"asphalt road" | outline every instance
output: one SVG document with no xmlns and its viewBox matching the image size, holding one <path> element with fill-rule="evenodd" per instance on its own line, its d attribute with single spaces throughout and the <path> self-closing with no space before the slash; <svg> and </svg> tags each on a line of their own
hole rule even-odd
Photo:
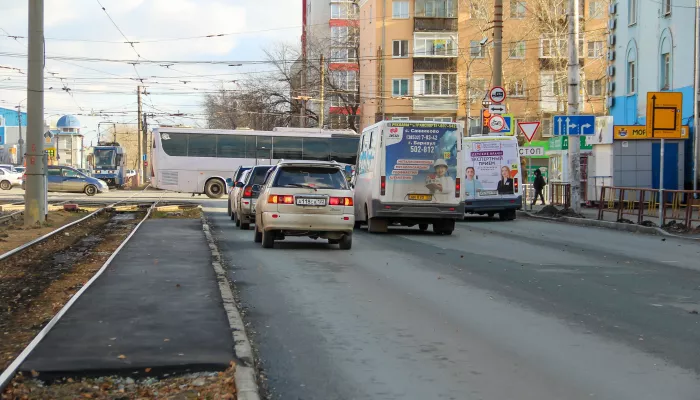
<svg viewBox="0 0 700 400">
<path fill-rule="evenodd" d="M 271 399 L 495 399 L 541 400 L 556 399 L 700 399 L 700 315 L 691 312 L 700 310 L 700 243 L 524 219 L 508 222 L 478 219 L 459 224 L 453 236 L 439 236 L 401 228 L 379 236 L 356 230 L 353 251 L 342 251 L 320 240 L 292 239 L 277 244 L 275 249 L 265 250 L 253 242 L 253 231 L 240 231 L 228 220 L 224 202 L 209 201 L 206 210 L 246 311 Z"/>
</svg>

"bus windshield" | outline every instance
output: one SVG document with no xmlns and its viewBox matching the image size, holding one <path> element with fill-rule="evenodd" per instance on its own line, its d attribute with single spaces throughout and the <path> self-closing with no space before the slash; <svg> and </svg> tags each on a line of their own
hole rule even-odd
<svg viewBox="0 0 700 400">
<path fill-rule="evenodd" d="M 104 168 L 115 169 L 115 150 L 111 149 L 95 149 L 94 152 L 95 168 Z"/>
</svg>

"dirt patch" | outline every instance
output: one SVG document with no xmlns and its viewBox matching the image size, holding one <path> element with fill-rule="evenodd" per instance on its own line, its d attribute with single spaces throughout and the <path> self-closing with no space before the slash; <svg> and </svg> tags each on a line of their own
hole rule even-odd
<svg viewBox="0 0 700 400">
<path fill-rule="evenodd" d="M 115 215 L 104 213 L 56 235 L 39 244 L 0 263 L 0 345 L 0 369 L 4 369 L 63 306 L 94 274 L 133 229 L 143 214 L 132 214 L 125 218 L 123 213 Z"/>
<path fill-rule="evenodd" d="M 172 219 L 170 218 L 179 219 L 199 219 L 201 216 L 201 209 L 198 207 L 187 207 L 182 209 L 172 210 L 157 210 L 152 213 L 152 218 L 160 219 L 163 218 Z"/>
<path fill-rule="evenodd" d="M 668 232 L 673 233 L 685 233 L 689 232 L 690 229 L 685 225 L 674 220 L 663 225 L 662 228 Z"/>
<path fill-rule="evenodd" d="M 656 226 L 658 225 L 653 222 L 648 220 L 644 220 L 640 225 L 648 227 L 658 227 Z"/>
<path fill-rule="evenodd" d="M 536 214 L 541 216 L 550 217 L 556 217 L 559 211 L 556 207 L 551 205 L 547 205 L 537 212 Z"/>
<path fill-rule="evenodd" d="M 150 378 L 135 380 L 131 378 L 107 377 L 77 380 L 68 379 L 60 383 L 47 385 L 36 379 L 27 379 L 19 376 L 15 379 L 2 396 L 3 400 L 18 399 L 35 400 L 112 399 L 158 399 L 181 400 L 198 399 L 227 400 L 236 398 L 236 391 L 234 375 L 235 371 L 235 363 L 230 366 L 225 372 L 200 373 L 190 374 L 178 377 Z"/>
<path fill-rule="evenodd" d="M 4 253 L 46 234 L 62 226 L 81 218 L 85 216 L 85 212 L 77 212 L 55 211 L 49 213 L 47 222 L 43 225 L 39 227 L 25 227 L 23 218 L 16 219 L 8 222 L 4 225 L 0 225 L 0 254 Z"/>
<path fill-rule="evenodd" d="M 554 206 L 548 205 L 539 210 L 536 214 L 540 216 L 555 218 L 564 217 L 585 218 L 585 215 L 575 213 L 571 208 L 565 208 L 560 210 Z"/>
</svg>

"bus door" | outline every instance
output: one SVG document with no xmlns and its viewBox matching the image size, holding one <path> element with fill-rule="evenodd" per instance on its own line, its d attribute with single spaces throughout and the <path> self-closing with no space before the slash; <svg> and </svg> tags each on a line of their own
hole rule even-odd
<svg viewBox="0 0 700 400">
<path fill-rule="evenodd" d="M 259 136 L 257 137 L 256 156 L 256 165 L 268 165 L 272 164 L 272 137 Z"/>
</svg>

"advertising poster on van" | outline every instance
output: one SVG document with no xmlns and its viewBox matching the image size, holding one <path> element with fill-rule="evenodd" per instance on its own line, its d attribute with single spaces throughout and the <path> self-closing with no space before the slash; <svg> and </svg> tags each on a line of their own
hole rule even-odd
<svg viewBox="0 0 700 400">
<path fill-rule="evenodd" d="M 462 139 L 458 129 L 459 125 L 452 123 L 417 123 L 413 122 L 397 123 L 387 124 L 389 131 L 386 136 L 386 194 L 389 202 L 459 204 L 461 196 L 455 196 L 456 177 L 458 176 L 458 143 Z"/>
<path fill-rule="evenodd" d="M 519 158 L 517 146 L 517 141 L 509 138 L 495 138 L 491 139 L 482 139 L 471 141 L 465 140 L 463 152 L 465 156 L 465 177 L 463 185 L 466 199 L 480 199 L 497 198 L 515 194 L 514 180 L 519 176 Z"/>
</svg>

